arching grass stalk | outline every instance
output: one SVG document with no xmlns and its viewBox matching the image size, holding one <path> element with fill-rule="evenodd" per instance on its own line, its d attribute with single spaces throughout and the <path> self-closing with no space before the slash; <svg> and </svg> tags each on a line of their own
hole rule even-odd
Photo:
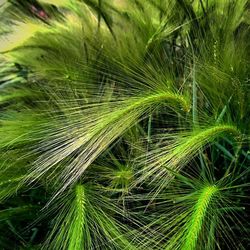
<svg viewBox="0 0 250 250">
<path fill-rule="evenodd" d="M 49 136 L 40 144 L 39 149 L 45 150 L 45 153 L 40 156 L 27 179 L 40 177 L 48 172 L 73 153 L 77 152 L 77 157 L 71 158 L 67 167 L 59 173 L 63 178 L 61 191 L 76 181 L 93 161 L 117 138 L 122 135 L 130 128 L 144 117 L 147 117 L 149 110 L 155 106 L 162 105 L 170 106 L 178 110 L 180 105 L 187 112 L 189 105 L 185 96 L 169 92 L 164 92 L 160 93 L 151 93 L 143 96 L 122 101 L 117 101 L 100 104 L 89 105 L 87 110 L 79 108 L 70 113 L 65 113 L 66 118 L 69 125 L 60 123 L 56 123 L 55 127 L 51 127 L 49 132 L 46 128 L 46 132 L 51 133 L 51 137 Z M 80 115 L 85 115 L 88 119 L 81 119 Z M 74 130 L 71 134 L 68 132 Z M 61 116 L 57 118 L 62 119 Z"/>
<path fill-rule="evenodd" d="M 196 249 L 196 245 L 199 234 L 202 228 L 203 222 L 208 210 L 211 205 L 212 200 L 218 191 L 218 188 L 214 185 L 210 186 L 208 186 L 203 188 L 200 193 L 198 197 L 198 199 L 194 207 L 193 212 L 190 219 L 186 224 L 186 234 L 184 235 L 185 241 L 181 249 L 184 250 L 192 250 Z"/>
<path fill-rule="evenodd" d="M 224 134 L 232 136 L 236 140 L 240 137 L 241 133 L 239 131 L 235 126 L 224 124 L 218 124 L 206 128 L 200 129 L 196 129 L 189 133 L 178 134 L 177 137 L 171 144 L 164 147 L 158 148 L 150 152 L 147 156 L 148 157 L 146 161 L 143 158 L 142 163 L 146 165 L 143 174 L 139 180 L 139 182 L 143 181 L 149 177 L 152 176 L 159 179 L 163 186 L 168 182 L 169 178 L 166 178 L 166 176 L 172 176 L 167 169 L 171 169 L 175 171 L 178 171 L 189 162 L 202 150 L 208 145 L 215 142 L 214 141 L 218 138 L 224 135 Z M 164 136 L 168 139 L 168 135 L 164 135 L 161 136 L 164 138 Z M 158 189 L 162 188 L 161 184 Z"/>
</svg>

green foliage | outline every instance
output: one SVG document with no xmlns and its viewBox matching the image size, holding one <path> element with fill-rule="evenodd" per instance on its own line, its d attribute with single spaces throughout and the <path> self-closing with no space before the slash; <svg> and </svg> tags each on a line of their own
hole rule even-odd
<svg viewBox="0 0 250 250">
<path fill-rule="evenodd" d="M 195 1 L 181 0 L 112 0 L 31 0 L 23 1 L 9 0 L 0 5 L 0 208 L 0 249 L 149 249 L 153 250 L 249 249 L 248 197 L 247 192 L 249 186 L 250 99 L 249 78 L 250 66 L 249 5 L 247 0 Z"/>
<path fill-rule="evenodd" d="M 115 249 L 113 248 L 122 249 L 137 249 L 132 247 L 130 242 L 125 237 L 125 233 L 128 234 L 124 229 L 128 230 L 125 225 L 118 223 L 115 219 L 110 217 L 110 214 L 119 214 L 120 209 L 113 204 L 106 197 L 102 195 L 102 191 L 90 186 L 89 183 L 75 186 L 75 189 L 63 199 L 61 197 L 57 204 L 60 209 L 58 214 L 55 219 L 54 227 L 47 243 L 47 247 L 50 249 L 56 249 L 60 248 L 65 249 Z M 65 202 L 65 198 L 69 199 Z M 58 208 L 56 210 L 57 213 Z"/>
</svg>

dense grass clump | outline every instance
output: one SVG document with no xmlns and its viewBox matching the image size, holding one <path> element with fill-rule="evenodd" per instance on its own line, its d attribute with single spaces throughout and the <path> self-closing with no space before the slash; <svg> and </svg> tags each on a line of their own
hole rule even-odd
<svg viewBox="0 0 250 250">
<path fill-rule="evenodd" d="M 0 219 L 0 249 L 77 249 L 181 250 L 249 249 L 249 201 L 247 192 L 249 188 L 250 144 L 250 6 L 247 0 L 92 0 L 28 0 L 24 1 L 6 0 L 0 6 Z"/>
</svg>

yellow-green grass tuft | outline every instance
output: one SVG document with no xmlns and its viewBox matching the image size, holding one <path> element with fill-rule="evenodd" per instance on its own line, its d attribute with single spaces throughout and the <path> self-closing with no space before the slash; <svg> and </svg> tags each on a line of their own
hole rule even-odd
<svg viewBox="0 0 250 250">
<path fill-rule="evenodd" d="M 210 205 L 213 198 L 216 194 L 218 192 L 218 188 L 214 185 L 210 186 L 208 186 L 203 188 L 199 194 L 197 202 L 194 207 L 193 212 L 189 220 L 186 225 L 186 233 L 184 236 L 185 241 L 181 249 L 184 250 L 193 250 L 196 248 L 196 244 L 199 236 L 199 234 L 202 228 L 204 219 L 207 213 L 207 211 Z"/>
</svg>

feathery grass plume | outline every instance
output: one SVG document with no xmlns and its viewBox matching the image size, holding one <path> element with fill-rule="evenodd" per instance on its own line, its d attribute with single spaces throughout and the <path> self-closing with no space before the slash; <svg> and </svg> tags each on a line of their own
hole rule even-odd
<svg viewBox="0 0 250 250">
<path fill-rule="evenodd" d="M 168 93 L 161 93 L 157 94 L 151 94 L 138 98 L 132 98 L 123 101 L 97 104 L 87 105 L 86 114 L 84 108 L 67 114 L 66 120 L 69 124 L 66 126 L 58 121 L 55 128 L 52 127 L 51 131 L 47 130 L 48 135 L 51 134 L 45 141 L 40 143 L 39 148 L 46 152 L 38 158 L 30 175 L 31 177 L 35 176 L 40 177 L 51 169 L 56 167 L 56 164 L 62 162 L 69 156 L 74 154 L 76 158 L 67 160 L 70 164 L 62 172 L 60 180 L 66 187 L 77 180 L 91 163 L 117 138 L 123 134 L 128 129 L 135 124 L 147 114 L 147 110 L 154 105 L 165 104 L 169 104 L 181 102 L 186 105 L 185 99 L 179 95 Z M 79 120 L 80 114 L 89 120 Z"/>
<path fill-rule="evenodd" d="M 205 169 L 198 165 L 192 172 L 193 165 L 188 171 L 183 171 L 179 173 L 172 171 L 176 178 L 155 197 L 153 193 L 147 195 L 135 194 L 136 200 L 145 199 L 151 200 L 152 194 L 155 201 L 146 207 L 145 216 L 149 218 L 149 227 L 152 231 L 154 243 L 150 242 L 145 243 L 148 249 L 204 249 L 204 245 L 208 249 L 227 249 L 241 247 L 239 248 L 246 249 L 244 244 L 239 236 L 247 235 L 248 222 L 245 223 L 244 215 L 247 202 L 247 191 L 249 187 L 249 180 L 242 182 L 241 177 L 249 174 L 249 170 L 246 170 L 238 165 L 237 173 L 232 165 L 233 160 L 226 171 L 218 178 L 215 177 L 220 171 L 212 169 L 208 166 L 209 162 L 205 162 Z"/>
<path fill-rule="evenodd" d="M 102 195 L 102 191 L 95 187 L 94 188 L 87 184 L 77 184 L 73 189 L 58 200 L 57 203 L 56 216 L 54 220 L 54 226 L 48 239 L 48 242 L 45 244 L 44 249 L 52 249 L 56 248 L 65 249 L 137 249 L 125 238 L 126 234 L 129 235 L 127 226 L 123 225 L 115 219 L 115 214 L 119 214 L 119 208 L 106 197 Z"/>
<path fill-rule="evenodd" d="M 146 160 L 140 160 L 145 167 L 142 171 L 141 177 L 139 177 L 140 181 L 144 181 L 146 179 L 150 177 L 154 179 L 164 179 L 162 185 L 166 184 L 171 180 L 173 176 L 169 170 L 178 171 L 184 167 L 196 157 L 199 152 L 204 150 L 209 145 L 214 143 L 216 139 L 222 137 L 226 134 L 232 137 L 237 141 L 241 138 L 241 134 L 239 130 L 234 126 L 225 124 L 214 125 L 209 127 L 199 128 L 194 128 L 194 130 L 189 132 L 181 132 L 174 134 L 169 135 L 167 134 L 161 136 L 166 138 L 165 146 L 162 145 L 161 147 L 151 151 L 147 155 Z M 158 187 L 161 188 L 161 186 L 158 182 Z"/>
<path fill-rule="evenodd" d="M 55 245 L 60 248 L 65 249 L 85 249 L 84 246 L 85 244 L 88 245 L 88 242 L 87 242 L 85 237 L 89 234 L 88 229 L 85 224 L 86 222 L 85 214 L 86 212 L 86 203 L 84 191 L 84 187 L 79 185 L 77 187 L 76 185 L 75 196 L 75 200 L 71 201 L 73 203 L 67 204 L 72 206 L 67 217 L 62 218 L 67 222 L 63 225 L 63 230 L 60 230 L 57 237 L 55 241 Z M 67 218 L 67 220 L 64 219 Z"/>
<path fill-rule="evenodd" d="M 68 126 L 62 127 L 57 125 L 57 115 L 55 125 L 51 122 L 52 128 L 50 132 L 46 127 L 46 133 L 54 135 L 49 138 L 49 142 L 45 141 L 38 145 L 38 150 L 47 152 L 41 155 L 35 164 L 34 170 L 29 176 L 35 175 L 39 177 L 69 156 L 76 155 L 76 158 L 71 157 L 69 167 L 62 173 L 65 188 L 78 178 L 91 163 L 117 138 L 146 115 L 149 108 L 154 110 L 153 106 L 166 101 L 172 107 L 181 106 L 185 111 L 189 110 L 189 106 L 188 99 L 183 95 L 176 93 L 176 88 L 172 87 L 173 91 L 169 89 L 169 83 L 159 79 L 160 81 L 145 78 L 143 83 L 141 77 L 135 82 L 139 85 L 132 86 L 131 94 L 121 96 L 124 90 L 123 86 L 126 81 L 127 75 L 121 76 L 117 75 L 116 83 L 121 84 L 123 89 L 118 89 L 116 95 L 118 95 L 119 99 L 115 95 L 112 99 L 105 100 L 97 104 L 90 104 L 100 98 L 97 93 L 99 86 L 92 83 L 93 79 L 91 74 L 89 79 L 81 73 L 78 67 L 71 62 L 76 59 L 83 64 L 80 60 L 80 53 L 72 47 L 65 51 L 67 41 L 70 40 L 70 35 L 65 37 L 65 33 L 73 33 L 80 30 L 69 30 L 64 27 L 56 26 L 54 31 L 52 27 L 44 34 L 49 34 L 46 39 L 42 36 L 43 32 L 39 33 L 30 41 L 35 43 L 38 49 L 52 47 L 51 55 L 51 60 L 46 60 L 42 63 L 43 60 L 39 60 L 39 69 L 34 70 L 39 74 L 45 70 L 45 74 L 54 80 L 72 85 L 72 80 L 62 79 L 61 71 L 65 72 L 65 68 L 61 67 L 62 63 L 65 64 L 65 54 L 69 55 L 72 54 L 72 61 L 68 62 L 70 68 L 70 73 L 80 78 L 73 81 L 83 80 L 83 85 L 82 93 L 89 103 L 86 105 L 77 105 L 79 100 L 74 97 L 72 92 L 72 100 L 66 101 L 64 97 L 59 96 L 55 103 L 59 108 L 60 112 L 66 113 Z M 104 70 L 109 70 L 101 64 L 101 70 L 97 69 L 93 72 L 102 76 Z M 53 67 L 57 66 L 55 63 L 57 59 L 60 66 L 52 69 L 50 63 L 53 62 Z M 20 50 L 13 52 L 25 59 Z M 86 121 L 77 119 L 81 115 L 86 117 Z M 53 47 L 48 42 L 52 41 L 58 45 Z M 119 70 L 122 70 L 123 64 L 118 62 Z M 69 134 L 69 127 L 74 130 L 71 136 Z M 128 68 L 129 72 L 133 77 L 133 70 Z M 53 71 L 61 77 L 56 79 Z M 93 100 L 88 95 L 94 93 Z M 146 87 L 150 89 L 150 92 L 144 90 Z M 50 75 L 46 70 L 46 64 L 49 70 Z M 145 94 L 137 92 L 141 89 Z M 90 84 L 84 84 L 86 81 L 90 81 Z M 143 71 L 146 73 L 150 69 L 150 68 Z M 31 46 L 28 41 L 27 48 Z M 33 59 L 29 58 L 29 64 Z M 88 67 L 94 67 L 91 63 Z M 64 51 L 59 50 L 60 46 Z M 54 38 L 58 36 L 58 41 Z M 48 46 L 44 45 L 47 41 Z M 112 55 L 107 54 L 108 58 Z M 114 75 L 114 71 L 110 72 Z M 61 114 L 58 118 L 62 118 Z M 36 60 L 35 67 L 38 61 Z M 87 98 L 84 93 L 87 93 Z M 67 69 L 67 62 L 65 66 Z M 123 59 L 124 55 L 120 58 Z"/>
<path fill-rule="evenodd" d="M 0 230 L 12 244 L 8 245 L 0 236 L 0 248 L 40 249 L 43 241 L 45 249 L 194 249 L 247 249 L 249 241 L 243 232 L 250 227 L 239 215 L 248 218 L 243 208 L 248 203 L 246 190 L 249 185 L 249 131 L 250 127 L 249 90 L 249 58 L 250 54 L 249 17 L 249 5 L 247 0 L 202 1 L 198 0 L 125 0 L 121 1 L 101 0 L 34 0 L 20 1 L 12 0 L 0 7 L 0 39 L 5 42 L 0 45 L 4 59 L 0 69 L 0 190 L 1 209 L 48 204 L 42 211 L 45 215 L 23 233 L 19 234 L 32 220 L 37 221 L 36 213 L 29 214 L 24 220 L 19 216 L 15 216 L 15 220 L 8 220 Z M 11 230 L 5 231 L 5 225 Z"/>
<path fill-rule="evenodd" d="M 184 110 L 188 110 L 189 105 L 186 97 L 176 93 L 176 87 L 171 91 L 168 86 L 168 82 L 148 80 L 151 81 L 145 83 L 136 82 L 143 91 L 143 86 L 154 90 L 150 92 L 144 90 L 145 94 L 139 93 L 132 88 L 132 94 L 119 97 L 122 101 L 117 101 L 117 96 L 114 101 L 106 100 L 97 105 L 93 104 L 93 109 L 90 104 L 74 106 L 73 103 L 78 104 L 78 100 L 74 97 L 66 105 L 71 110 L 76 110 L 76 112 L 66 111 L 68 116 L 70 112 L 69 125 L 64 127 L 58 126 L 56 119 L 55 126 L 51 120 L 52 128 L 50 132 L 46 126 L 46 131 L 49 135 L 53 134 L 53 136 L 38 145 L 37 151 L 47 151 L 39 157 L 35 164 L 34 170 L 30 175 L 39 177 L 47 172 L 57 164 L 65 160 L 70 162 L 69 167 L 65 170 L 61 176 L 63 176 L 62 182 L 65 188 L 73 182 L 77 180 L 88 166 L 117 138 L 122 135 L 125 131 L 145 116 L 149 106 L 157 105 L 163 101 L 170 103 L 173 107 L 178 105 L 182 106 Z M 10 54 L 14 54 L 20 63 L 25 63 L 26 65 L 33 64 L 33 67 L 39 63 L 39 68 L 34 70 L 39 74 L 45 70 L 47 65 L 49 72 L 45 71 L 51 80 L 57 80 L 53 74 L 54 69 L 64 70 L 65 75 L 65 68 L 60 66 L 65 64 L 65 55 L 72 55 L 72 61 L 67 57 L 70 68 L 70 72 L 78 76 L 80 70 L 78 66 L 71 63 L 76 59 L 81 62 L 80 58 L 82 47 L 79 47 L 79 41 L 73 41 L 72 45 L 78 43 L 76 47 L 65 50 L 69 45 L 68 41 L 72 41 L 70 33 L 75 35 L 81 29 L 73 21 L 66 18 L 64 22 L 70 26 L 65 28 L 58 22 L 43 31 L 39 32 L 22 46 L 18 46 L 16 50 L 10 51 Z M 46 56 L 50 53 L 50 60 L 34 60 L 30 57 L 26 63 L 22 59 L 27 61 L 26 56 L 24 56 L 22 48 L 32 48 L 32 42 L 36 43 L 33 47 L 38 49 L 38 55 L 43 51 L 47 50 Z M 64 107 L 65 98 L 59 97 L 55 105 L 59 106 L 59 112 L 69 109 Z M 99 88 L 98 82 L 84 86 L 87 92 L 91 93 Z M 70 89 L 72 84 L 70 79 L 65 79 L 59 78 L 58 83 L 68 83 Z M 81 78 L 82 74 L 81 72 L 79 80 L 89 81 L 93 81 L 92 75 Z M 118 83 L 124 84 L 127 78 L 125 74 L 121 79 L 116 79 Z M 102 75 L 102 70 L 109 70 L 105 67 L 101 70 L 94 70 L 96 74 Z M 86 121 L 77 120 L 79 115 L 86 116 Z M 69 137 L 69 126 L 72 126 L 73 134 Z M 94 93 L 94 103 L 98 98 L 98 94 Z M 72 157 L 68 161 L 67 157 L 76 155 L 76 158 Z M 58 62 L 59 67 L 54 63 L 61 58 Z M 74 30 L 69 30 L 70 27 L 76 27 Z M 59 75 L 62 76 L 61 72 L 55 72 Z M 76 123 L 80 128 L 75 129 Z M 43 34 L 50 35 L 44 38 Z M 122 64 L 117 63 L 121 69 Z M 117 92 L 121 95 L 120 88 Z M 93 102 L 88 98 L 88 103 Z M 57 130 L 63 133 L 57 134 Z M 96 116 L 97 112 L 103 111 Z M 93 68 L 93 63 L 89 65 Z M 50 44 L 51 40 L 55 42 Z M 68 90 L 66 88 L 61 91 Z M 94 25 L 90 24 L 91 28 Z M 113 116 L 108 117 L 108 114 Z M 106 54 L 110 57 L 112 55 Z M 123 59 L 124 55 L 120 58 Z M 53 67 L 51 65 L 52 61 Z"/>
<path fill-rule="evenodd" d="M 207 210 L 210 205 L 211 199 L 212 199 L 214 195 L 216 195 L 217 190 L 216 186 L 207 186 L 209 187 L 204 187 L 200 194 L 196 204 L 195 205 L 194 211 L 191 218 L 187 225 L 187 232 L 185 236 L 186 240 L 184 244 L 181 249 L 186 250 L 191 250 L 196 249 L 196 244 L 199 234 L 200 233 L 204 218 L 207 212 Z"/>
</svg>

